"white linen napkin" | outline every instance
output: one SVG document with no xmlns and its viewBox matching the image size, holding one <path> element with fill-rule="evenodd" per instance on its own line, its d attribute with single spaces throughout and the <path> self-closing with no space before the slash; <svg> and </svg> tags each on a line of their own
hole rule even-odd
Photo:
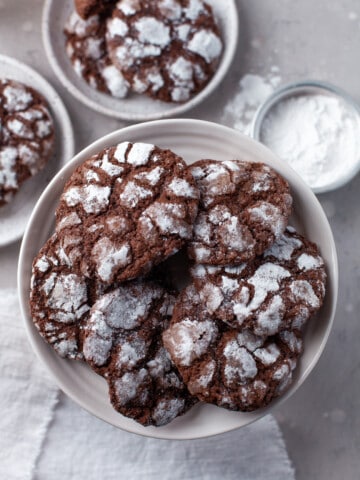
<svg viewBox="0 0 360 480">
<path fill-rule="evenodd" d="M 119 430 L 99 420 L 81 409 L 62 394 L 47 436 L 46 444 L 39 459 L 35 480 L 82 479 L 93 480 L 210 480 L 295 480 L 294 471 L 289 460 L 282 436 L 276 421 L 271 415 L 253 424 L 233 432 L 201 440 L 183 441 L 174 441 L 145 438 Z"/>
<path fill-rule="evenodd" d="M 10 480 L 32 480 L 34 467 L 42 447 L 42 443 L 53 415 L 53 410 L 57 401 L 58 390 L 51 380 L 38 359 L 33 352 L 27 339 L 19 308 L 17 293 L 15 289 L 1 289 L 0 294 L 0 408 L 1 413 L 0 420 L 0 478 Z"/>
<path fill-rule="evenodd" d="M 0 290 L 0 406 L 2 414 L 0 418 L 0 477 L 9 480 L 57 480 L 61 479 L 90 480 L 108 479 L 156 480 L 233 480 L 295 480 L 294 472 L 279 428 L 275 419 L 271 415 L 247 427 L 222 435 L 206 439 L 190 441 L 168 441 L 145 438 L 119 430 L 94 417 L 76 405 L 55 387 L 40 362 L 31 351 L 21 319 L 15 290 Z"/>
</svg>

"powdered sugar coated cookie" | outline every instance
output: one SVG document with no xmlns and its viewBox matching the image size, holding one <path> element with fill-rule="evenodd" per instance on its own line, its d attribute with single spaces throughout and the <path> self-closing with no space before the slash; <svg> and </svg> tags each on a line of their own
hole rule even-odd
<svg viewBox="0 0 360 480">
<path fill-rule="evenodd" d="M 0 79 L 0 207 L 10 201 L 26 179 L 31 177 L 43 169 L 53 152 L 55 138 L 53 121 L 44 98 L 34 89 L 14 80 L 8 79 Z"/>
<path fill-rule="evenodd" d="M 257 335 L 264 336 L 274 335 L 285 329 L 301 329 L 308 319 L 316 313 L 322 305 L 325 293 L 326 274 L 323 260 L 315 244 L 311 243 L 289 226 L 282 236 L 262 255 L 247 263 L 237 266 L 217 266 L 197 265 L 192 268 L 192 274 L 201 298 L 210 315 L 214 315 L 232 327 L 238 329 L 248 328 Z"/>
<path fill-rule="evenodd" d="M 202 89 L 208 82 L 217 67 L 223 48 L 220 32 L 210 6 L 201 0 L 159 0 L 155 1 L 141 0 L 119 0 L 107 25 L 107 41 L 109 54 L 113 62 L 123 74 L 135 92 L 144 93 L 154 98 L 169 102 L 185 102 Z"/>
<path fill-rule="evenodd" d="M 173 304 L 175 300 L 173 296 L 157 285 L 151 282 L 134 282 L 120 286 L 112 292 L 100 297 L 91 310 L 89 318 L 84 330 L 84 352 L 85 358 L 95 371 L 103 376 L 108 382 L 111 401 L 116 410 L 146 426 L 150 425 L 163 426 L 184 413 L 196 402 L 188 392 L 162 344 L 161 335 L 171 316 Z"/>
<path fill-rule="evenodd" d="M 241 331 L 229 328 L 210 313 L 204 305 L 203 300 L 194 285 L 190 285 L 182 293 L 176 302 L 170 327 L 163 334 L 164 344 L 190 392 L 200 400 L 232 410 L 250 411 L 266 406 L 270 401 L 284 392 L 291 382 L 292 372 L 296 366 L 298 357 L 302 351 L 302 339 L 299 331 L 287 330 L 272 337 L 258 336 L 245 329 Z"/>
<path fill-rule="evenodd" d="M 194 238 L 188 248 L 189 256 L 197 263 L 219 265 L 237 264 L 250 260 L 264 251 L 285 231 L 291 211 L 292 200 L 288 183 L 276 172 L 270 167 L 261 163 L 238 161 L 229 161 L 201 160 L 191 165 L 191 170 L 201 194 L 199 213 L 194 226 Z"/>
<path fill-rule="evenodd" d="M 64 29 L 66 40 L 66 52 L 76 73 L 81 77 L 92 87 L 98 90 L 112 95 L 117 98 L 123 98 L 128 94 L 129 85 L 121 73 L 112 63 L 107 53 L 105 39 L 105 19 L 101 16 L 97 15 L 93 15 L 83 20 L 75 10 L 69 17 Z"/>
<path fill-rule="evenodd" d="M 192 236 L 192 225 L 197 213 L 198 200 L 199 194 L 191 175 L 182 159 L 169 150 L 162 150 L 150 144 L 125 142 L 105 150 L 93 157 L 77 168 L 66 185 L 57 210 L 57 219 L 58 223 L 75 213 L 79 219 L 84 232 L 84 247 L 90 271 L 102 282 L 109 284 L 130 279 L 146 273 L 154 266 L 179 250 Z"/>
</svg>

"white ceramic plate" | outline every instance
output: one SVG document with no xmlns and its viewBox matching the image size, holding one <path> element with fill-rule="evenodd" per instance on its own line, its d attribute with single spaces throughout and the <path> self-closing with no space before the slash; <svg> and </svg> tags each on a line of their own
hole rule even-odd
<svg viewBox="0 0 360 480">
<path fill-rule="evenodd" d="M 63 28 L 68 17 L 74 8 L 74 0 L 46 0 L 44 6 L 42 28 L 44 45 L 49 60 L 55 73 L 68 91 L 80 101 L 93 110 L 111 117 L 131 121 L 145 121 L 179 115 L 194 107 L 204 100 L 220 83 L 229 69 L 237 47 L 238 37 L 238 15 L 235 0 L 206 0 L 212 7 L 218 20 L 225 46 L 220 64 L 215 74 L 209 83 L 200 93 L 184 104 L 166 103 L 154 100 L 143 95 L 133 94 L 124 99 L 117 99 L 109 95 L 104 94 L 92 88 L 76 74 L 65 52 Z"/>
<path fill-rule="evenodd" d="M 258 419 L 270 411 L 277 404 L 290 396 L 300 386 L 317 362 L 328 338 L 336 308 L 338 285 L 338 268 L 335 246 L 331 230 L 325 215 L 316 197 L 295 172 L 282 162 L 267 148 L 234 130 L 212 123 L 196 120 L 169 120 L 146 123 L 119 130 L 98 140 L 81 152 L 59 172 L 44 192 L 35 208 L 27 229 L 21 248 L 18 275 L 21 306 L 28 335 L 34 349 L 51 372 L 59 385 L 73 400 L 93 414 L 117 427 L 142 435 L 170 439 L 188 439 L 213 435 L 244 426 Z M 212 158 L 220 160 L 237 159 L 266 162 L 277 170 L 289 181 L 294 199 L 294 212 L 292 224 L 319 245 L 327 266 L 328 282 L 325 303 L 319 315 L 309 323 L 305 338 L 305 350 L 295 374 L 294 382 L 285 395 L 266 408 L 252 413 L 231 412 L 215 406 L 202 404 L 196 406 L 184 416 L 161 428 L 142 426 L 116 412 L 109 402 L 105 380 L 91 371 L 84 363 L 61 359 L 42 339 L 32 323 L 28 303 L 32 260 L 52 231 L 53 227 L 54 211 L 65 183 L 75 168 L 86 159 L 104 148 L 123 141 L 152 143 L 164 148 L 170 148 L 190 163 L 201 158 Z"/>
<path fill-rule="evenodd" d="M 41 193 L 54 175 L 65 163 L 73 157 L 74 153 L 74 143 L 72 127 L 68 114 L 59 96 L 50 84 L 41 76 L 36 72 L 24 64 L 16 60 L 0 54 L 0 77 L 5 78 L 14 79 L 32 87 L 41 93 L 47 101 L 54 121 L 56 138 L 55 153 L 43 170 L 36 175 L 25 182 L 13 199 L 8 205 L 0 208 L 0 246 L 6 245 L 20 238 L 25 230 L 26 224 L 30 217 L 32 211 Z"/>
</svg>

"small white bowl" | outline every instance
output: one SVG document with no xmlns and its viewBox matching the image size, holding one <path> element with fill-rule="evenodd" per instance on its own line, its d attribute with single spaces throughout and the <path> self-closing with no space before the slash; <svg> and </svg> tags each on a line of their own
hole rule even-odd
<svg viewBox="0 0 360 480">
<path fill-rule="evenodd" d="M 19 258 L 18 283 L 22 313 L 29 339 L 35 351 L 50 371 L 63 391 L 86 410 L 115 426 L 140 435 L 169 439 L 190 439 L 210 436 L 242 427 L 262 417 L 294 393 L 315 366 L 326 344 L 331 328 L 336 308 L 338 287 L 338 266 L 334 239 L 327 219 L 318 200 L 296 173 L 264 146 L 235 130 L 205 121 L 184 119 L 150 122 L 129 127 L 114 132 L 96 141 L 77 155 L 58 174 L 44 192 L 35 208 L 24 237 Z M 75 168 L 92 155 L 107 147 L 124 141 L 152 143 L 164 148 L 170 148 L 190 163 L 202 158 L 212 158 L 220 160 L 238 159 L 265 162 L 274 168 L 289 181 L 294 199 L 294 212 L 291 219 L 291 224 L 310 239 L 318 244 L 327 267 L 328 281 L 325 302 L 317 317 L 309 322 L 305 336 L 305 351 L 295 372 L 294 381 L 285 395 L 265 408 L 251 413 L 234 412 L 206 404 L 197 405 L 185 415 L 160 428 L 143 426 L 119 414 L 111 407 L 105 380 L 93 372 L 84 363 L 62 359 L 40 336 L 32 321 L 29 309 L 29 297 L 32 260 L 52 232 L 54 225 L 54 212 L 65 183 Z"/>
<path fill-rule="evenodd" d="M 0 78 L 9 78 L 23 83 L 34 88 L 42 94 L 47 101 L 55 126 L 55 152 L 43 170 L 26 181 L 10 203 L 0 208 L 0 247 L 7 245 L 21 238 L 34 207 L 41 193 L 54 175 L 74 154 L 74 139 L 72 125 L 66 109 L 60 97 L 51 85 L 38 73 L 26 65 L 10 57 L 0 55 Z"/>
<path fill-rule="evenodd" d="M 340 98 L 345 104 L 349 110 L 353 115 L 354 120 L 358 123 L 359 132 L 360 134 L 360 107 L 350 95 L 338 87 L 326 82 L 313 80 L 305 80 L 288 84 L 276 90 L 268 98 L 258 109 L 254 117 L 251 129 L 251 137 L 258 141 L 262 141 L 262 127 L 264 121 L 274 107 L 281 102 L 290 98 L 307 95 L 325 95 Z M 320 186 L 310 186 L 314 193 L 323 193 L 337 189 L 343 186 L 355 177 L 360 170 L 360 149 L 357 156 L 346 168 L 345 165 L 328 183 L 324 183 Z"/>
<path fill-rule="evenodd" d="M 118 99 L 100 92 L 92 88 L 76 74 L 65 51 L 65 41 L 63 30 L 67 18 L 74 9 L 74 0 L 46 0 L 44 4 L 42 24 L 42 31 L 45 50 L 52 68 L 66 89 L 81 102 L 90 108 L 98 112 L 111 117 L 131 121 L 146 121 L 180 115 L 196 106 L 207 98 L 221 82 L 229 69 L 236 51 L 238 40 L 238 15 L 235 0 L 206 0 L 212 7 L 218 20 L 224 43 L 224 49 L 221 61 L 213 77 L 204 89 L 198 94 L 187 102 L 180 104 L 168 103 L 154 100 L 144 95 L 130 94 L 128 98 Z"/>
</svg>

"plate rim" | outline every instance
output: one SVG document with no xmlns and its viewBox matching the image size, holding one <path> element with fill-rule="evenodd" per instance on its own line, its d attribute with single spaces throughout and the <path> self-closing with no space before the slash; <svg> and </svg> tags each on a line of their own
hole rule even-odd
<svg viewBox="0 0 360 480">
<path fill-rule="evenodd" d="M 8 65 L 15 69 L 36 80 L 36 85 L 29 84 L 28 81 L 23 80 L 22 83 L 36 89 L 45 99 L 49 106 L 56 128 L 57 128 L 60 142 L 64 151 L 61 159 L 59 159 L 59 167 L 63 167 L 70 159 L 74 157 L 75 151 L 75 141 L 74 132 L 70 116 L 61 97 L 48 80 L 36 70 L 25 63 L 13 57 L 6 55 L 0 53 L 0 63 Z M 0 248 L 5 247 L 21 239 L 26 229 L 26 225 L 13 236 L 4 241 L 0 240 Z M 31 215 L 29 215 L 26 222 L 28 222 Z M 56 107 L 54 109 L 54 103 L 56 103 Z M 54 176 L 58 173 L 58 168 Z M 55 151 L 54 155 L 58 155 Z"/>
<path fill-rule="evenodd" d="M 50 13 L 53 6 L 59 0 L 45 0 L 42 12 L 41 27 L 43 43 L 46 55 L 53 70 L 66 90 L 81 103 L 96 112 L 115 119 L 132 122 L 154 121 L 159 119 L 163 119 L 180 115 L 197 106 L 201 103 L 219 87 L 227 74 L 235 57 L 239 36 L 239 21 L 236 0 L 227 0 L 229 4 L 228 8 L 231 9 L 232 33 L 229 41 L 225 46 L 221 61 L 216 71 L 208 84 L 199 93 L 183 104 L 177 104 L 173 107 L 158 113 L 150 113 L 146 114 L 136 113 L 124 113 L 120 110 L 114 110 L 105 106 L 101 105 L 94 100 L 90 98 L 73 84 L 61 67 L 52 44 L 52 31 L 50 19 Z"/>
<path fill-rule="evenodd" d="M 272 158 L 278 165 L 283 164 L 267 147 L 234 129 L 215 123 L 201 120 L 187 119 L 173 119 L 171 120 L 159 120 L 130 126 L 116 130 L 98 139 L 80 152 L 59 171 L 41 195 L 35 207 L 24 236 L 20 251 L 18 269 L 18 286 L 20 305 L 23 320 L 27 333 L 28 338 L 35 352 L 50 372 L 62 390 L 80 406 L 95 416 L 108 423 L 131 433 L 136 433 L 148 437 L 164 439 L 175 439 L 180 440 L 202 438 L 217 435 L 243 427 L 258 420 L 278 407 L 299 389 L 315 366 L 322 354 L 327 343 L 334 321 L 336 310 L 338 294 L 339 273 L 336 246 L 331 228 L 324 211 L 315 195 L 295 171 L 284 164 L 284 168 L 290 172 L 292 180 L 295 180 L 313 201 L 327 231 L 329 250 L 331 254 L 331 266 L 328 265 L 328 271 L 331 275 L 333 289 L 330 304 L 331 308 L 327 319 L 326 326 L 316 353 L 311 357 L 311 361 L 301 376 L 284 395 L 274 401 L 267 407 L 248 414 L 248 421 L 241 425 L 235 425 L 231 428 L 218 428 L 214 433 L 173 435 L 168 432 L 162 432 L 161 428 L 155 431 L 148 428 L 142 427 L 143 430 L 116 425 L 105 418 L 78 398 L 54 372 L 46 362 L 37 345 L 31 329 L 32 323 L 31 317 L 27 319 L 28 301 L 24 294 L 25 291 L 29 292 L 29 285 L 24 285 L 25 276 L 24 272 L 26 256 L 26 248 L 31 229 L 32 222 L 37 215 L 42 201 L 61 177 L 65 175 L 64 181 L 82 158 L 91 155 L 98 145 L 114 143 L 116 137 L 126 135 L 131 138 L 132 133 L 136 133 L 140 130 L 156 129 L 165 125 L 173 126 L 178 131 L 178 127 L 186 126 L 193 131 L 197 128 L 215 128 L 220 132 L 227 133 L 239 138 L 243 141 L 254 143 L 267 155 L 267 159 Z M 44 341 L 38 336 L 37 341 Z"/>
</svg>

